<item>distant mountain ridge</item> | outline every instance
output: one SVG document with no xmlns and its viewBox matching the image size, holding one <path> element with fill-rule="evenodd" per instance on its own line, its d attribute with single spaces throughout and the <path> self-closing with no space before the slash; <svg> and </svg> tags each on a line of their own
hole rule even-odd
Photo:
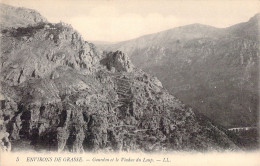
<svg viewBox="0 0 260 166">
<path fill-rule="evenodd" d="M 259 40 L 259 34 L 258 30 L 259 26 L 259 21 L 260 13 L 258 13 L 254 16 L 247 22 L 240 23 L 226 28 L 218 28 L 208 25 L 207 25 L 196 23 L 188 25 L 177 27 L 159 32 L 142 36 L 135 39 L 113 43 L 103 47 L 105 50 L 107 46 L 109 49 L 113 49 L 120 48 L 121 45 L 129 44 L 135 41 L 135 47 L 140 48 L 142 48 L 142 42 L 145 38 L 146 45 L 155 45 L 166 44 L 172 42 L 169 40 L 178 40 L 179 38 L 188 40 L 198 38 L 214 38 L 229 37 L 233 37 L 230 35 L 236 35 L 240 36 L 239 31 L 253 31 L 252 34 L 248 33 L 249 37 L 256 39 L 254 40 Z M 246 27 L 252 25 L 250 24 L 254 24 L 250 27 L 253 29 L 248 29 L 248 27 Z M 101 41 L 100 41 L 96 43 L 98 46 Z M 105 42 L 101 45 L 105 45 L 106 42 Z M 156 38 L 156 41 L 152 40 Z M 126 46 L 123 47 L 126 48 Z"/>
<path fill-rule="evenodd" d="M 134 64 L 150 74 L 154 75 L 160 79 L 165 87 L 184 102 L 187 103 L 214 121 L 227 127 L 248 126 L 256 126 L 258 122 L 258 106 L 259 96 L 258 83 L 259 39 L 259 19 L 260 14 L 258 13 L 247 22 L 241 23 L 225 28 L 217 28 L 205 25 L 195 24 L 179 27 L 156 33 L 143 36 L 129 41 L 125 41 L 110 45 L 100 46 L 104 50 L 120 50 L 126 52 Z"/>
</svg>

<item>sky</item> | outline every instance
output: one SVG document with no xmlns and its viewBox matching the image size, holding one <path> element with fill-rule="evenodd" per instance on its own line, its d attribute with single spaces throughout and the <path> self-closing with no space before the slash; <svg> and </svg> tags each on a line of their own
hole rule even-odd
<svg viewBox="0 0 260 166">
<path fill-rule="evenodd" d="M 77 31 L 81 33 L 85 40 L 92 41 L 100 41 L 115 42 L 128 40 L 142 36 L 142 35 L 154 33 L 180 26 L 196 23 L 199 23 L 221 28 L 227 27 L 242 22 L 246 22 L 253 16 L 260 11 L 260 0 L 173 0 L 94 0 L 12 0 L 0 0 L 0 2 L 14 6 L 34 9 L 41 13 L 49 22 L 56 23 L 61 21 L 72 25 Z"/>
</svg>

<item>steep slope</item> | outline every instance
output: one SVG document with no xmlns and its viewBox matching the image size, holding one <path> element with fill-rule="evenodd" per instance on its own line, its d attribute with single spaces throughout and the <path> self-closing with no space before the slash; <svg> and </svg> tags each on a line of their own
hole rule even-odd
<svg viewBox="0 0 260 166">
<path fill-rule="evenodd" d="M 34 25 L 41 22 L 46 22 L 48 21 L 37 12 L 35 10 L 22 8 L 16 8 L 8 5 L 2 4 L 0 4 L 0 19 L 1 17 L 0 24 L 0 29 L 11 27 L 15 28 L 28 26 L 29 25 Z"/>
<path fill-rule="evenodd" d="M 238 149 L 236 145 L 221 131 L 209 121 L 203 120 L 192 112 L 192 108 L 188 107 L 167 92 L 162 86 L 159 80 L 134 67 L 127 56 L 120 51 L 104 53 L 97 50 L 94 45 L 83 40 L 81 36 L 70 26 L 64 23 L 54 24 L 41 22 L 35 25 L 30 25 L 23 27 L 2 29 L 1 34 L 1 96 L 0 115 L 1 149 L 14 151 L 27 149 L 34 150 L 50 150 L 78 152 L 103 150 L 108 151 L 160 151 L 183 150 L 209 150 Z"/>
<path fill-rule="evenodd" d="M 259 13 L 247 22 L 221 29 L 199 24 L 195 24 L 176 28 L 154 34 L 144 36 L 133 40 L 122 42 L 112 45 L 103 46 L 103 50 L 119 50 L 127 52 L 134 65 L 159 78 L 166 89 L 184 102 L 190 105 L 200 113 L 204 114 L 212 120 L 226 127 L 256 126 L 258 121 L 258 79 L 259 39 Z"/>
</svg>

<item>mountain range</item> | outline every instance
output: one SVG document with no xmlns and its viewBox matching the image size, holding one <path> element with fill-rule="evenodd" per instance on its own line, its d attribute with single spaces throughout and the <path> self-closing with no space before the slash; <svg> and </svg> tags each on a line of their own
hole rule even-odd
<svg viewBox="0 0 260 166">
<path fill-rule="evenodd" d="M 160 32 L 139 37 L 135 39 L 112 44 L 102 44 L 96 43 L 98 47 L 106 51 L 120 50 L 127 53 L 134 65 L 148 73 L 157 77 L 168 91 L 185 103 L 193 107 L 194 111 L 204 115 L 213 121 L 227 128 L 238 127 L 256 127 L 258 123 L 259 106 L 258 108 L 259 98 L 259 89 L 258 85 L 259 75 L 259 41 L 260 37 L 259 30 L 259 24 L 260 14 L 257 14 L 248 21 L 225 28 L 216 28 L 211 26 L 199 24 L 193 24 L 179 27 Z"/>
<path fill-rule="evenodd" d="M 0 26 L 1 34 L 1 57 L 1 75 L 0 80 L 1 84 L 0 117 L 0 143 L 1 150 L 12 151 L 26 150 L 49 151 L 91 152 L 96 151 L 141 151 L 148 152 L 182 150 L 206 151 L 211 150 L 238 150 L 239 148 L 228 135 L 225 130 L 219 128 L 208 119 L 194 113 L 192 108 L 186 105 L 168 92 L 157 78 L 135 67 L 126 54 L 121 51 L 103 52 L 95 47 L 95 45 L 84 40 L 81 35 L 68 24 L 60 22 L 56 24 L 50 23 L 36 11 L 30 9 L 18 8 L 1 4 L 1 22 Z"/>
</svg>

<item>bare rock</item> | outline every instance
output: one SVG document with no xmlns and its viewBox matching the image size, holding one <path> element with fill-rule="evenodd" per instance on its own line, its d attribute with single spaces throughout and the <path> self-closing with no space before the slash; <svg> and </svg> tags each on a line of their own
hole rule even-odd
<svg viewBox="0 0 260 166">
<path fill-rule="evenodd" d="M 115 51 L 117 52 L 112 52 L 108 53 L 104 59 L 102 61 L 101 59 L 101 64 L 105 65 L 106 66 L 108 70 L 112 70 L 121 71 L 130 72 L 132 71 L 134 67 L 127 55 L 123 53 L 120 51 Z"/>
</svg>

